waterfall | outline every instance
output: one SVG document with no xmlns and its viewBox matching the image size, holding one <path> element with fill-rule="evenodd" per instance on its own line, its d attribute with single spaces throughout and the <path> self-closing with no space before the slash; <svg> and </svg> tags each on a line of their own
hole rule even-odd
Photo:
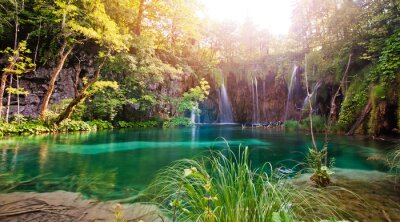
<svg viewBox="0 0 400 222">
<path fill-rule="evenodd" d="M 302 108 L 303 111 L 306 107 L 306 106 L 313 96 L 314 96 L 315 99 L 316 97 L 316 95 L 317 91 L 321 85 L 321 80 L 317 82 L 314 86 L 310 95 L 307 95 L 305 99 L 304 100 Z M 315 97 L 314 95 L 315 93 Z"/>
<path fill-rule="evenodd" d="M 256 118 L 255 114 L 256 115 L 255 109 L 256 111 L 255 98 L 254 82 L 253 78 L 251 78 L 251 85 L 252 101 L 252 110 L 253 114 L 252 121 L 254 123 Z"/>
<path fill-rule="evenodd" d="M 299 66 L 295 65 L 291 76 L 290 83 L 288 90 L 288 95 L 287 97 L 285 111 L 284 116 L 284 120 L 286 121 L 288 117 L 289 105 L 289 103 L 291 99 L 293 92 L 294 85 L 293 85 L 296 80 L 296 75 L 298 67 Z"/>
<path fill-rule="evenodd" d="M 224 84 L 224 80 L 223 80 L 221 85 L 220 94 L 220 123 L 233 123 L 233 119 L 232 108 L 228 95 L 226 88 Z"/>
<path fill-rule="evenodd" d="M 262 90 L 262 95 L 263 101 L 262 105 L 263 117 L 263 121 L 267 122 L 267 114 L 266 107 L 267 103 L 266 98 L 267 100 L 266 91 L 266 80 L 264 77 L 263 81 Z"/>
<path fill-rule="evenodd" d="M 191 123 L 196 124 L 196 115 L 197 107 L 195 106 L 193 106 L 191 112 Z"/>
<path fill-rule="evenodd" d="M 253 116 L 254 115 L 253 123 L 259 123 L 259 108 L 258 91 L 258 84 L 257 79 L 258 78 L 254 77 L 254 91 L 253 96 L 254 94 L 253 99 L 254 107 L 253 114 L 254 112 Z"/>
</svg>

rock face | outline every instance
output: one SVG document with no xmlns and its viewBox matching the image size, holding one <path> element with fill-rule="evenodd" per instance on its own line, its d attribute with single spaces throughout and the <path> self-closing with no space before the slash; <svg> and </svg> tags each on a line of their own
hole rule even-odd
<svg viewBox="0 0 400 222">
<path fill-rule="evenodd" d="M 233 72 L 224 75 L 229 98 L 232 105 L 234 121 L 240 123 L 262 123 L 274 121 L 283 121 L 285 117 L 285 113 L 288 93 L 288 85 L 283 78 L 278 78 L 275 73 L 270 72 L 252 77 L 248 75 L 243 75 Z M 215 79 L 211 79 L 210 83 L 211 87 L 210 97 L 199 107 L 202 111 L 201 118 L 202 122 L 219 122 L 219 117 L 221 114 L 218 108 L 220 103 L 218 95 L 220 87 Z M 289 101 L 288 110 L 288 119 L 297 119 L 301 118 L 302 112 L 301 108 L 306 94 L 305 87 L 302 85 L 300 72 L 298 71 L 296 81 L 293 85 L 293 95 Z"/>
<path fill-rule="evenodd" d="M 20 87 L 24 88 L 29 94 L 20 96 L 20 113 L 25 116 L 35 118 L 38 116 L 40 105 L 42 101 L 44 95 L 48 87 L 47 84 L 49 82 L 52 69 L 44 68 L 39 68 L 34 72 L 23 75 L 20 79 Z M 75 76 L 76 72 L 74 68 L 64 68 L 60 73 L 58 78 L 56 81 L 55 89 L 51 98 L 50 104 L 58 103 L 64 99 L 71 98 L 74 96 L 74 86 Z M 17 96 L 12 94 L 10 105 L 10 116 L 11 116 L 17 113 Z M 94 73 L 94 69 L 88 67 L 84 67 L 80 74 L 83 75 L 91 75 Z M 3 100 L 3 104 L 6 105 L 7 101 L 7 96 L 5 93 Z M 13 83 L 13 87 L 16 87 L 16 82 L 14 79 Z"/>
<path fill-rule="evenodd" d="M 292 98 L 287 102 L 288 88 L 288 84 L 283 77 L 278 77 L 274 72 L 268 72 L 254 76 L 232 71 L 224 74 L 225 82 L 228 95 L 232 107 L 234 122 L 247 123 L 263 123 L 271 121 L 284 121 L 286 108 L 287 110 L 287 119 L 299 119 L 303 116 L 301 108 L 306 94 L 304 85 L 302 84 L 301 70 L 296 73 L 296 80 L 293 84 Z M 23 75 L 20 79 L 20 87 L 23 87 L 30 94 L 20 96 L 20 113 L 28 117 L 34 118 L 38 117 L 39 109 L 49 81 L 52 69 L 44 68 L 38 68 L 35 72 Z M 197 81 L 193 75 L 187 74 L 176 76 L 171 76 L 165 79 L 163 83 L 147 86 L 151 91 L 157 91 L 160 96 L 165 97 L 178 97 L 191 88 L 197 85 Z M 211 87 L 209 97 L 199 105 L 201 112 L 200 119 L 201 123 L 218 123 L 221 115 L 220 104 L 220 84 L 215 76 L 209 75 L 204 78 L 209 82 Z M 74 84 L 76 72 L 75 68 L 69 67 L 62 70 L 56 82 L 55 89 L 51 98 L 50 104 L 58 103 L 64 99 L 71 98 L 74 96 Z M 174 104 L 161 102 L 156 108 L 147 114 L 149 117 L 158 115 L 162 118 L 172 115 L 177 112 Z M 138 112 L 139 107 L 135 105 L 131 105 L 124 108 L 122 117 L 129 120 L 129 118 L 135 119 L 140 117 L 143 113 Z M 17 113 L 17 96 L 11 95 L 10 116 Z M 91 76 L 95 70 L 90 67 L 83 67 L 80 75 Z M 3 100 L 4 106 L 8 102 L 6 93 Z M 15 79 L 12 86 L 16 87 Z"/>
<path fill-rule="evenodd" d="M 49 81 L 52 69 L 37 68 L 36 72 L 24 75 L 20 79 L 20 87 L 22 87 L 30 94 L 23 96 L 22 94 L 20 97 L 20 113 L 28 117 L 37 117 L 39 110 L 38 110 L 41 103 L 44 95 L 47 89 L 47 82 Z M 68 69 L 63 69 L 60 74 L 56 82 L 56 86 L 53 94 L 51 99 L 51 103 L 55 103 L 59 102 L 63 99 L 73 97 L 74 89 L 74 83 L 72 78 L 75 74 L 74 69 L 70 68 Z M 17 96 L 13 94 L 11 98 L 10 109 L 10 115 L 17 114 Z M 3 100 L 4 105 L 6 105 L 6 94 Z M 13 87 L 16 87 L 14 80 L 13 82 Z"/>
</svg>

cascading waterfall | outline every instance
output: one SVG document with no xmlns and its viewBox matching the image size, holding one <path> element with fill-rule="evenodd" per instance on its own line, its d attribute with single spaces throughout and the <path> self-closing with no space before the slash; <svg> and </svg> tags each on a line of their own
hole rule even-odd
<svg viewBox="0 0 400 222">
<path fill-rule="evenodd" d="M 321 85 L 322 84 L 321 81 L 318 81 L 314 86 L 311 94 L 306 96 L 306 98 L 304 100 L 302 108 L 303 110 L 307 108 L 306 106 L 310 100 L 314 96 L 315 99 L 316 97 L 316 95 L 317 91 Z M 315 97 L 314 95 L 315 93 Z"/>
<path fill-rule="evenodd" d="M 197 114 L 196 116 L 197 108 L 196 106 L 193 106 L 191 112 L 191 122 L 194 124 L 196 124 L 196 118 Z"/>
<path fill-rule="evenodd" d="M 266 107 L 267 103 L 266 98 L 267 100 L 266 91 L 266 81 L 267 80 L 263 79 L 262 90 L 262 95 L 263 101 L 262 105 L 263 115 L 263 120 L 266 121 L 267 121 L 267 114 Z"/>
<path fill-rule="evenodd" d="M 254 107 L 253 114 L 253 123 L 259 124 L 259 108 L 258 91 L 258 84 L 257 79 L 258 78 L 254 77 L 254 86 L 253 101 L 254 105 L 252 106 Z"/>
<path fill-rule="evenodd" d="M 286 121 L 288 116 L 289 107 L 289 103 L 291 99 L 293 93 L 293 89 L 294 87 L 293 83 L 296 82 L 296 75 L 298 67 L 299 66 L 295 65 L 292 73 L 290 82 L 288 90 L 288 94 L 286 104 L 284 116 L 284 120 Z"/>
<path fill-rule="evenodd" d="M 224 80 L 223 80 L 221 85 L 220 94 L 220 123 L 233 123 L 233 117 L 232 108 L 228 95 L 226 88 L 224 84 Z"/>
<path fill-rule="evenodd" d="M 255 113 L 256 108 L 255 105 L 256 107 L 255 102 L 255 94 L 254 85 L 254 81 L 252 77 L 251 80 L 251 85 L 252 101 L 252 109 L 253 115 L 252 120 L 253 124 L 256 118 L 255 114 L 256 112 Z"/>
</svg>

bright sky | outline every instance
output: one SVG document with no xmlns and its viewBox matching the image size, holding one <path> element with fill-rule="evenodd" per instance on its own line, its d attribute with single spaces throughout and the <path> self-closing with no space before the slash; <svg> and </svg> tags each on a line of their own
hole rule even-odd
<svg viewBox="0 0 400 222">
<path fill-rule="evenodd" d="M 258 27 L 268 29 L 271 33 L 279 35 L 287 33 L 290 27 L 291 22 L 290 22 L 292 7 L 294 0 L 199 0 L 205 5 L 205 13 L 210 17 L 219 21 L 228 20 L 239 22 L 243 22 L 248 15 Z"/>
</svg>

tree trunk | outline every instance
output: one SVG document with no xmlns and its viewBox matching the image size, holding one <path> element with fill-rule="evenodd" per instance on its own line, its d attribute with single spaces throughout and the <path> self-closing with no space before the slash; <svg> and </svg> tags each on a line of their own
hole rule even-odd
<svg viewBox="0 0 400 222">
<path fill-rule="evenodd" d="M 139 9 L 134 29 L 134 33 L 138 36 L 140 36 L 141 32 L 141 24 L 143 19 L 144 7 L 144 0 L 140 0 L 139 5 Z"/>
<path fill-rule="evenodd" d="M 6 121 L 8 124 L 9 120 L 9 113 L 10 109 L 11 95 L 11 91 L 8 91 L 8 96 L 6 110 Z M 12 84 L 13 76 L 11 73 L 9 83 L 9 88 L 12 88 Z"/>
<path fill-rule="evenodd" d="M 334 121 L 332 118 L 332 117 L 336 116 L 336 99 L 339 94 L 341 89 L 343 89 L 344 91 L 345 85 L 345 81 L 346 81 L 349 69 L 352 59 L 352 54 L 349 54 L 349 57 L 346 69 L 339 86 L 336 92 L 332 98 L 331 103 L 330 111 L 328 119 L 328 123 L 330 123 Z"/>
<path fill-rule="evenodd" d="M 20 119 L 21 119 L 19 115 L 20 115 L 20 95 L 18 92 L 17 97 L 17 108 L 18 120 L 18 124 L 20 124 Z M 17 77 L 16 82 L 18 91 L 20 90 L 19 85 L 19 77 L 17 74 L 16 79 Z"/>
<path fill-rule="evenodd" d="M 309 103 L 309 112 L 310 126 L 310 130 L 312 141 L 314 148 L 314 150 L 318 152 L 318 148 L 316 144 L 313 130 L 313 126 L 312 111 L 313 113 L 311 98 L 308 103 Z M 304 70 L 305 75 L 305 79 L 307 94 L 310 99 L 311 97 L 311 95 L 309 91 L 308 80 L 307 74 L 306 70 L 307 70 L 305 66 L 305 72 Z M 313 67 L 313 71 L 315 72 L 315 67 Z"/>
<path fill-rule="evenodd" d="M 328 118 L 328 123 L 327 127 L 325 131 L 325 138 L 324 147 L 326 148 L 325 159 L 325 165 L 329 164 L 328 163 L 328 156 L 327 152 L 328 148 L 328 144 L 329 140 L 328 135 L 330 132 L 332 124 L 337 118 L 337 114 L 336 99 L 339 94 L 341 90 L 342 87 L 344 91 L 345 85 L 345 84 L 349 70 L 352 59 L 352 53 L 350 53 L 349 56 L 347 66 L 339 86 L 336 92 L 332 98 L 331 103 L 330 110 Z"/>
<path fill-rule="evenodd" d="M 78 59 L 78 62 L 75 73 L 74 89 L 74 97 L 77 97 L 79 92 L 78 91 L 79 81 L 81 69 L 81 60 Z"/>
<path fill-rule="evenodd" d="M 2 117 L 3 109 L 3 97 L 5 89 L 7 78 L 9 74 L 10 73 L 3 73 L 0 84 L 0 118 Z"/>
<path fill-rule="evenodd" d="M 40 120 L 45 120 L 47 116 L 47 111 L 49 102 L 51 97 L 54 90 L 56 80 L 58 77 L 62 69 L 66 59 L 71 52 L 74 46 L 72 46 L 68 49 L 66 53 L 63 53 L 65 48 L 67 45 L 67 41 L 65 41 L 60 51 L 61 58 L 59 62 L 57 67 L 53 70 L 46 94 L 45 93 L 41 107 Z"/>
<path fill-rule="evenodd" d="M 84 93 L 81 93 L 71 101 L 67 107 L 57 118 L 55 122 L 56 125 L 58 125 L 64 120 L 70 117 L 73 112 L 78 104 L 86 98 L 88 96 Z"/>
<path fill-rule="evenodd" d="M 363 111 L 357 120 L 352 127 L 346 134 L 348 136 L 354 135 L 355 131 L 360 125 L 364 120 L 368 113 L 371 111 L 372 107 L 372 102 L 373 101 L 369 100 L 367 105 L 364 107 Z"/>
<path fill-rule="evenodd" d="M 98 79 L 100 75 L 100 72 L 107 58 L 107 55 L 99 66 L 95 74 L 91 80 L 82 88 L 80 93 L 71 101 L 67 107 L 57 118 L 55 122 L 56 125 L 58 125 L 64 120 L 70 117 L 78 104 L 86 99 L 89 95 L 86 93 L 90 86 L 92 86 Z"/>
</svg>

